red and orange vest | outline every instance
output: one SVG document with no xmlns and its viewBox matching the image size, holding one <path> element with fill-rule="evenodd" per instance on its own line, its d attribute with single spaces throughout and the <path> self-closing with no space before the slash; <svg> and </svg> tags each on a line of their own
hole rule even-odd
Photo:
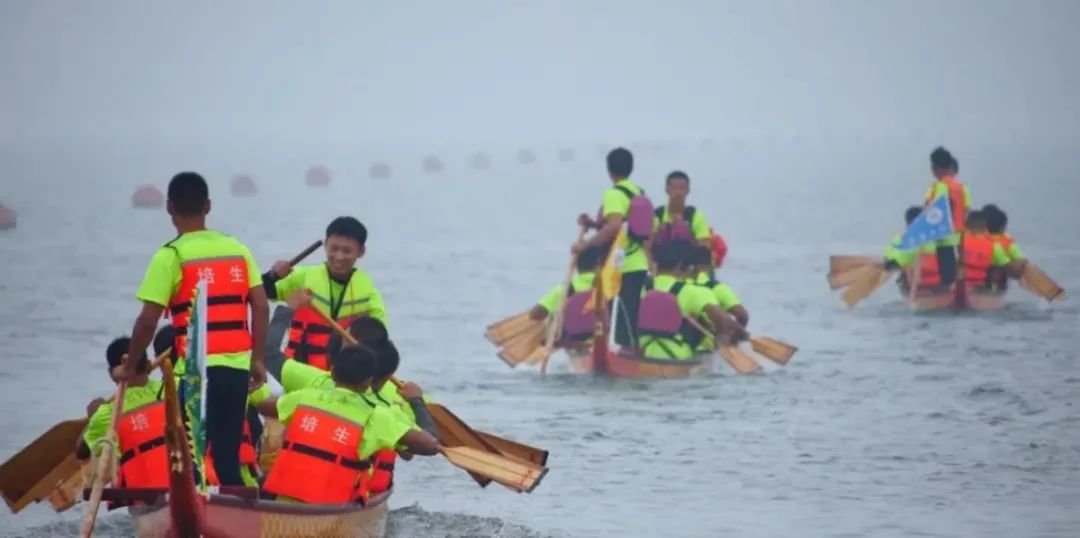
<svg viewBox="0 0 1080 538">
<path fill-rule="evenodd" d="M 267 491 L 314 504 L 339 504 L 367 499 L 360 497 L 366 490 L 364 484 L 371 463 L 357 459 L 363 436 L 363 426 L 327 411 L 302 405 L 293 414 L 284 435 L 284 441 L 264 486 Z"/>
<path fill-rule="evenodd" d="M 119 470 L 120 483 L 126 488 L 167 488 L 169 480 L 169 464 L 165 439 L 165 403 L 159 400 L 139 407 L 122 414 L 117 425 L 117 437 L 120 451 Z M 118 402 L 113 405 L 123 405 Z"/>
<path fill-rule="evenodd" d="M 955 179 L 955 177 L 947 177 L 939 180 L 947 185 L 953 225 L 955 232 L 962 232 L 964 228 L 964 223 L 966 216 L 966 210 L 964 190 L 963 184 Z M 929 192 L 925 200 L 925 206 L 929 206 L 935 198 L 935 193 L 936 189 L 932 188 Z"/>
<path fill-rule="evenodd" d="M 961 257 L 963 264 L 965 281 L 969 285 L 981 285 L 988 284 L 988 273 L 992 265 L 995 242 L 988 234 L 965 234 L 961 241 Z"/>
<path fill-rule="evenodd" d="M 284 354 L 289 358 L 299 359 L 308 364 L 319 368 L 325 371 L 329 371 L 328 347 L 331 336 L 334 331 L 332 327 L 326 324 L 322 317 L 311 308 L 306 307 L 298 310 L 295 314 L 290 328 L 288 344 Z M 351 316 L 335 320 L 340 326 L 347 329 L 349 325 L 358 316 Z M 297 358 L 297 352 L 303 349 L 303 355 Z"/>
<path fill-rule="evenodd" d="M 206 353 L 211 354 L 244 352 L 250 350 L 252 345 L 248 322 L 248 297 L 250 285 L 247 262 L 242 254 L 198 258 L 188 255 L 175 240 L 165 245 L 176 251 L 181 263 L 181 279 L 178 289 L 169 306 L 175 333 L 174 349 L 182 356 L 186 353 L 186 336 L 195 287 L 201 279 L 207 282 L 207 344 Z"/>
</svg>

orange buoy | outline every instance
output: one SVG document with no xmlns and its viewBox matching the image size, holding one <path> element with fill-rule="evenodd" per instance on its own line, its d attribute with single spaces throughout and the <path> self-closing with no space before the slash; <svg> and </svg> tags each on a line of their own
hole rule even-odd
<svg viewBox="0 0 1080 538">
<path fill-rule="evenodd" d="M 330 171 L 325 166 L 312 166 L 306 171 L 305 181 L 308 186 L 317 187 L 325 187 L 331 182 L 332 176 Z"/>
<path fill-rule="evenodd" d="M 391 177 L 391 169 L 385 162 L 378 162 L 371 165 L 369 169 L 369 177 L 376 179 L 385 179 Z"/>
<path fill-rule="evenodd" d="M 14 229 L 16 226 L 16 214 L 13 210 L 0 203 L 0 230 Z"/>
<path fill-rule="evenodd" d="M 142 208 L 153 208 L 162 207 L 165 201 L 165 197 L 161 190 L 153 185 L 146 184 L 138 187 L 134 192 L 132 196 L 132 203 L 133 207 Z"/>
<path fill-rule="evenodd" d="M 573 149 L 563 148 L 558 150 L 557 154 L 559 161 L 564 162 L 569 162 L 573 161 L 575 157 L 575 153 Z"/>
<path fill-rule="evenodd" d="M 481 152 L 477 152 L 472 157 L 470 161 L 470 165 L 473 169 L 482 170 L 490 168 L 491 162 L 490 157 L 487 153 Z"/>
<path fill-rule="evenodd" d="M 523 165 L 530 165 L 536 161 L 536 157 L 533 151 L 527 149 L 523 149 L 518 152 L 517 157 L 518 162 Z"/>
<path fill-rule="evenodd" d="M 422 165 L 424 172 L 431 173 L 437 173 L 443 170 L 443 163 L 438 157 L 434 156 L 427 156 L 424 160 Z"/>
<path fill-rule="evenodd" d="M 238 197 L 247 197 L 254 196 L 258 190 L 253 178 L 249 175 L 245 174 L 237 174 L 232 179 L 230 188 L 233 196 Z"/>
</svg>

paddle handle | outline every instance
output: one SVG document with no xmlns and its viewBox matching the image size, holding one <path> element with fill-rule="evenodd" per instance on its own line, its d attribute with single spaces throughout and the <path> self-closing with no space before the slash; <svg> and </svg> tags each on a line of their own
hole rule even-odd
<svg viewBox="0 0 1080 538">
<path fill-rule="evenodd" d="M 294 266 L 298 264 L 316 250 L 323 245 L 323 240 L 318 240 L 310 245 L 306 248 L 300 253 L 289 261 L 290 266 Z"/>
<path fill-rule="evenodd" d="M 566 272 L 562 285 L 563 292 L 556 302 L 556 311 L 552 313 L 552 320 L 546 334 L 543 358 L 540 368 L 541 375 L 545 375 L 550 357 L 553 352 L 556 336 L 561 327 L 564 315 L 563 303 L 575 270 L 578 257 L 578 254 L 573 254 Z M 587 229 L 583 226 L 579 226 L 577 237 L 574 243 L 576 244 L 582 241 Z"/>
<path fill-rule="evenodd" d="M 90 498 L 81 523 L 80 534 L 81 538 L 88 538 L 92 536 L 100 503 L 106 480 L 105 476 L 109 465 L 114 458 L 115 445 L 117 441 L 115 432 L 117 424 L 122 413 L 123 403 L 127 382 L 119 382 L 114 395 L 115 402 L 106 440 L 109 447 L 108 451 L 103 450 L 98 457 Z M 96 447 L 90 447 L 92 453 Z"/>
</svg>

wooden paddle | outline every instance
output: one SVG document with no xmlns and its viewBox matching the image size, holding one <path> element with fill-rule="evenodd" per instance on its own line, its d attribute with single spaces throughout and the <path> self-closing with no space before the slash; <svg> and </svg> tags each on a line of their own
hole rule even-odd
<svg viewBox="0 0 1080 538">
<path fill-rule="evenodd" d="M 92 489 L 80 529 L 80 537 L 87 538 L 92 535 L 101 499 L 102 491 L 106 483 L 115 480 L 115 470 L 114 460 L 118 451 L 116 429 L 117 423 L 123 412 L 124 396 L 127 382 L 119 382 L 113 400 L 113 411 L 107 435 L 104 439 L 99 440 L 98 444 L 105 445 L 94 463 L 92 478 Z M 163 361 L 168 360 L 172 350 L 171 345 L 151 362 L 148 373 L 160 366 Z M 97 446 L 90 446 L 92 456 L 96 450 Z M 109 472 L 111 467 L 113 472 Z"/>
<path fill-rule="evenodd" d="M 1028 262 L 1025 266 L 1019 280 L 1020 284 L 1026 289 L 1037 295 L 1041 296 L 1049 302 L 1051 302 L 1064 296 L 1065 290 L 1058 285 L 1054 280 L 1047 275 L 1040 269 L 1032 263 Z"/>
<path fill-rule="evenodd" d="M 744 374 L 754 373 L 760 371 L 761 367 L 752 359 L 736 346 L 728 345 L 723 345 L 719 347 L 720 354 L 725 360 L 737 373 Z"/>
<path fill-rule="evenodd" d="M 79 466 L 66 463 L 73 453 L 87 423 L 87 418 L 65 420 L 56 424 L 5 462 L 0 467 L 0 493 L 13 513 L 17 513 L 49 492 Z"/>
<path fill-rule="evenodd" d="M 505 455 L 529 462 L 542 467 L 546 466 L 547 460 L 549 455 L 548 451 L 482 431 L 474 430 L 482 439 Z"/>
<path fill-rule="evenodd" d="M 92 464 L 88 462 L 84 463 L 79 462 L 80 464 L 77 471 L 72 473 L 49 494 L 48 498 L 51 505 L 56 512 L 62 512 L 74 506 L 81 498 L 81 493 L 84 485 L 92 473 Z"/>
<path fill-rule="evenodd" d="M 290 266 L 294 266 L 298 264 L 317 249 L 323 245 L 323 240 L 318 240 L 306 248 L 300 253 L 294 257 L 289 261 Z"/>
<path fill-rule="evenodd" d="M 867 256 L 832 255 L 830 258 L 830 268 L 829 275 L 834 274 L 841 273 L 869 265 L 873 265 L 880 260 Z"/>
<path fill-rule="evenodd" d="M 485 336 L 489 341 L 498 346 L 502 345 L 521 333 L 526 330 L 542 324 L 544 320 L 535 320 L 530 317 L 528 310 L 490 325 L 486 329 Z"/>
<path fill-rule="evenodd" d="M 867 266 L 860 266 L 827 275 L 827 279 L 831 290 L 837 290 L 853 284 L 863 274 L 862 269 Z"/>
<path fill-rule="evenodd" d="M 501 456 L 466 446 L 449 447 L 440 445 L 439 451 L 451 463 L 474 474 L 489 477 L 496 482 L 514 491 L 521 493 L 529 493 L 535 488 L 546 473 L 548 469 Z"/>
<path fill-rule="evenodd" d="M 844 302 L 851 308 L 877 290 L 888 280 L 890 272 L 879 266 L 875 265 L 865 267 L 860 269 L 861 273 L 856 281 L 847 288 L 841 296 Z"/>
<path fill-rule="evenodd" d="M 505 344 L 505 346 L 497 352 L 497 356 L 510 366 L 515 367 L 529 359 L 533 355 L 535 351 L 542 348 L 544 328 L 544 324 L 537 324 L 516 336 Z"/>
<path fill-rule="evenodd" d="M 750 341 L 752 349 L 763 356 L 782 366 L 786 364 L 796 352 L 798 348 L 776 339 L 768 337 L 751 337 Z"/>
<path fill-rule="evenodd" d="M 541 375 L 546 375 L 547 366 L 554 349 L 556 339 L 562 328 L 564 313 L 563 307 L 576 266 L 578 257 L 578 254 L 572 254 L 561 288 L 562 292 L 559 296 L 555 304 L 555 312 L 552 313 L 552 320 L 549 324 L 545 341 L 543 353 L 540 368 Z M 586 230 L 586 226 L 579 226 L 578 233 L 576 238 L 574 244 L 581 242 L 584 237 Z"/>
</svg>

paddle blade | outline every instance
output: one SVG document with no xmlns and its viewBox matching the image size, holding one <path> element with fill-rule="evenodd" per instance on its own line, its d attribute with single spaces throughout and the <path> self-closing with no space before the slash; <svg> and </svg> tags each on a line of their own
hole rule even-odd
<svg viewBox="0 0 1080 538">
<path fill-rule="evenodd" d="M 89 463 L 84 463 L 77 471 L 73 473 L 56 488 L 48 497 L 50 503 L 54 510 L 58 513 L 62 512 L 74 506 L 81 498 L 81 493 L 83 488 L 92 472 L 92 465 Z"/>
<path fill-rule="evenodd" d="M 477 450 L 498 453 L 500 452 L 487 442 L 474 430 L 446 408 L 440 404 L 434 403 L 428 403 L 426 407 L 435 423 L 440 444 L 450 447 L 466 446 Z M 492 480 L 478 474 L 470 473 L 474 480 L 482 487 L 486 487 Z"/>
<path fill-rule="evenodd" d="M 845 272 L 876 263 L 878 259 L 872 257 L 864 256 L 832 255 L 830 258 L 830 267 L 829 274 L 833 274 Z"/>
<path fill-rule="evenodd" d="M 1019 280 L 1022 286 L 1033 293 L 1042 297 L 1050 302 L 1063 297 L 1065 290 L 1059 286 L 1056 282 L 1031 262 L 1027 263 Z"/>
<path fill-rule="evenodd" d="M 889 272 L 878 266 L 868 266 L 859 270 L 861 273 L 856 281 L 849 286 L 843 293 L 841 297 L 845 303 L 850 308 L 870 295 L 882 286 L 889 279 Z"/>
<path fill-rule="evenodd" d="M 768 337 L 756 337 L 751 339 L 751 345 L 753 350 L 780 365 L 785 365 L 796 352 L 798 348 L 784 342 Z"/>
<path fill-rule="evenodd" d="M 538 321 L 535 325 L 527 329 L 511 339 L 505 345 L 497 354 L 502 360 L 512 367 L 515 367 L 530 358 L 536 350 L 542 344 L 544 324 Z"/>
<path fill-rule="evenodd" d="M 837 290 L 850 285 L 857 281 L 863 273 L 863 269 L 867 266 L 862 266 L 827 275 L 827 279 L 831 290 Z"/>
<path fill-rule="evenodd" d="M 529 493 L 533 491 L 547 472 L 546 468 L 522 462 L 518 460 L 462 446 L 460 447 L 441 447 L 440 452 L 453 464 L 474 474 L 486 477 L 508 488 L 520 493 Z"/>
<path fill-rule="evenodd" d="M 542 467 L 546 465 L 549 453 L 547 450 L 535 447 L 482 431 L 474 430 L 483 440 L 500 451 L 503 455 L 534 464 Z"/>
<path fill-rule="evenodd" d="M 500 346 L 530 327 L 536 324 L 542 323 L 542 320 L 534 320 L 530 318 L 528 311 L 505 319 L 488 326 L 485 332 L 485 337 L 494 344 Z"/>
<path fill-rule="evenodd" d="M 751 358 L 735 346 L 722 346 L 719 348 L 721 355 L 730 366 L 739 374 L 748 374 L 760 371 L 761 367 Z"/>
<path fill-rule="evenodd" d="M 78 463 L 72 463 L 75 447 L 87 422 L 85 418 L 68 420 L 56 424 L 0 466 L 0 493 L 14 514 L 39 498 L 47 495 L 70 474 L 72 468 L 78 469 Z M 66 469 L 56 470 L 66 465 Z"/>
</svg>

